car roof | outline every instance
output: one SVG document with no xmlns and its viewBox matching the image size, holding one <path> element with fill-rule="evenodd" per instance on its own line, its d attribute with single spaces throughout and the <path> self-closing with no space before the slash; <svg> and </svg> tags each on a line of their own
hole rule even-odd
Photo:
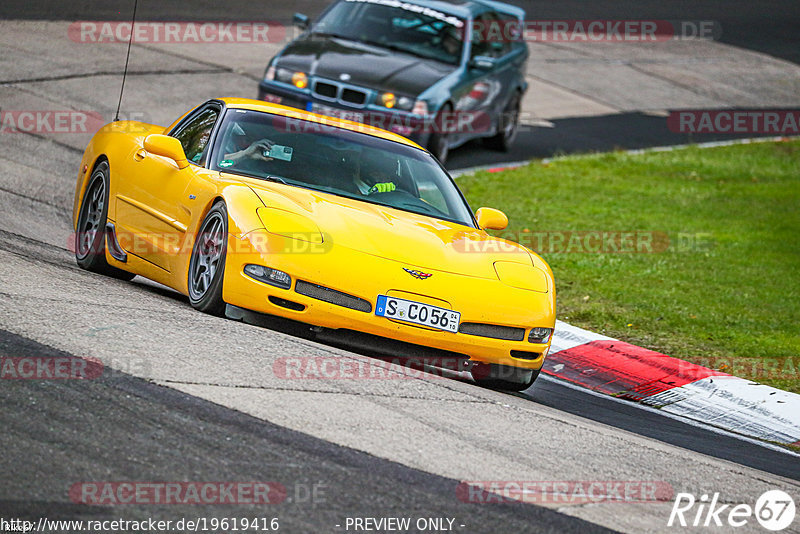
<svg viewBox="0 0 800 534">
<path fill-rule="evenodd" d="M 275 114 L 312 122 L 331 127 L 336 127 L 385 139 L 421 149 L 419 145 L 408 139 L 392 132 L 365 124 L 343 119 L 316 114 L 300 109 L 251 99 L 232 97 L 224 97 L 215 99 L 224 103 L 228 108 L 237 109 L 244 109 Z"/>
<path fill-rule="evenodd" d="M 405 0 L 409 3 L 426 7 L 464 18 L 473 17 L 488 10 L 493 10 L 498 11 L 512 15 L 518 18 L 523 19 L 525 15 L 524 9 L 502 2 L 490 0 Z"/>
</svg>

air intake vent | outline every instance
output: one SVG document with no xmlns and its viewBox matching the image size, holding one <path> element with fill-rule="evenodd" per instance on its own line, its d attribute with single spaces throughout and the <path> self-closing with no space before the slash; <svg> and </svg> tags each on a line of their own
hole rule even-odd
<svg viewBox="0 0 800 534">
<path fill-rule="evenodd" d="M 295 287 L 295 291 L 300 294 L 319 300 L 351 309 L 368 313 L 372 311 L 371 303 L 365 300 L 355 296 L 322 286 L 299 280 L 298 280 Z"/>
<path fill-rule="evenodd" d="M 347 88 L 342 91 L 341 100 L 348 103 L 361 106 L 365 104 L 367 95 L 363 92 Z"/>
<path fill-rule="evenodd" d="M 521 328 L 487 324 L 463 322 L 459 328 L 459 332 L 463 334 L 512 341 L 523 341 L 526 329 Z"/>
<path fill-rule="evenodd" d="M 338 89 L 335 85 L 323 82 L 315 82 L 314 92 L 318 95 L 330 99 L 335 99 L 337 96 Z"/>
<path fill-rule="evenodd" d="M 535 360 L 540 357 L 540 353 L 535 352 L 525 351 L 511 350 L 510 352 L 511 356 L 518 359 L 531 360 Z"/>
</svg>

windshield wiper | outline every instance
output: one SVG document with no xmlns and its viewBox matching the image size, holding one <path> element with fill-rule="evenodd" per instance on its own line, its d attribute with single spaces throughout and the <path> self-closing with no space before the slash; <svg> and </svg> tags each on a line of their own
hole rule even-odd
<svg viewBox="0 0 800 534">
<path fill-rule="evenodd" d="M 334 32 L 322 31 L 312 31 L 310 35 L 317 35 L 325 37 L 329 37 L 347 40 L 354 41 L 355 39 L 351 37 L 338 33 Z"/>
<path fill-rule="evenodd" d="M 433 59 L 428 56 L 414 50 L 403 47 L 393 43 L 382 43 L 373 41 L 363 40 L 362 43 L 373 46 L 387 49 L 408 54 L 427 59 Z"/>
<path fill-rule="evenodd" d="M 264 175 L 263 179 L 274 182 L 281 183 L 285 185 L 290 185 L 284 179 L 278 176 L 272 175 Z"/>
</svg>

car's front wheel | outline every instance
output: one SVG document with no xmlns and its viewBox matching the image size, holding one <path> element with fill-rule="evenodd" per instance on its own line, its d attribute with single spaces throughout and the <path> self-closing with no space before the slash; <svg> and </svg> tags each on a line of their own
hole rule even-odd
<svg viewBox="0 0 800 534">
<path fill-rule="evenodd" d="M 539 374 L 540 370 L 527 369 L 497 364 L 475 364 L 471 371 L 474 380 L 479 385 L 487 388 L 519 392 L 527 389 L 532 386 Z"/>
<path fill-rule="evenodd" d="M 82 269 L 124 280 L 130 280 L 134 278 L 135 274 L 116 268 L 108 264 L 105 255 L 107 218 L 109 198 L 109 165 L 107 161 L 100 161 L 93 171 L 84 194 L 80 208 L 75 236 L 75 252 L 76 262 Z"/>
<path fill-rule="evenodd" d="M 213 206 L 205 218 L 196 237 L 190 261 L 188 277 L 188 289 L 190 302 L 193 307 L 206 313 L 219 316 L 224 315 L 226 305 L 222 298 L 222 293 L 225 262 L 227 251 L 228 215 L 226 206 L 223 201 L 218 201 Z"/>
</svg>

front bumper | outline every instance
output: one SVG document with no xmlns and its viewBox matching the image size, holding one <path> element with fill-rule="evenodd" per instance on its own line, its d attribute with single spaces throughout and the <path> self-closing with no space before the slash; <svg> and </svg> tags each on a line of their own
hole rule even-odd
<svg viewBox="0 0 800 534">
<path fill-rule="evenodd" d="M 319 245 L 274 236 L 263 230 L 257 230 L 241 237 L 230 236 L 223 289 L 223 300 L 234 306 L 330 329 L 349 330 L 468 356 L 471 360 L 537 370 L 541 368 L 551 343 L 538 344 L 527 342 L 527 336 L 532 326 L 554 327 L 555 317 L 554 289 L 544 293 L 513 288 L 497 280 L 460 275 L 399 262 L 324 243 Z M 376 316 L 374 312 L 377 295 L 388 294 L 461 312 L 461 322 L 526 328 L 522 341 L 516 341 L 431 329 Z M 283 289 L 257 281 L 244 274 L 246 264 L 263 265 L 286 272 L 292 277 L 291 288 Z M 347 298 L 333 298 L 337 303 L 320 300 L 319 295 L 309 295 L 307 284 L 320 285 L 365 301 L 369 305 L 353 310 Z M 433 277 L 419 281 L 404 271 L 403 267 L 433 272 Z M 303 282 L 304 294 L 298 293 L 298 280 Z"/>
</svg>

